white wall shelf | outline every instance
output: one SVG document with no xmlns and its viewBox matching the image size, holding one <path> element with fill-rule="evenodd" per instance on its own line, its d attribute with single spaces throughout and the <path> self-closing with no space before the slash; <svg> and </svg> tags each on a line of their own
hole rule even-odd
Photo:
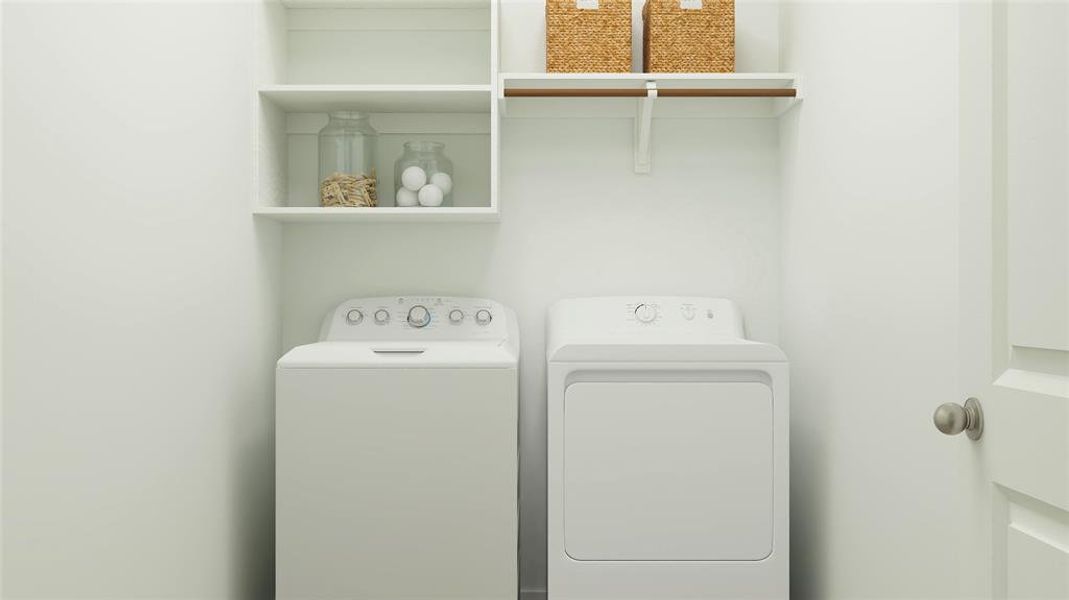
<svg viewBox="0 0 1069 600">
<path fill-rule="evenodd" d="M 659 103 L 654 116 L 667 116 L 683 118 L 752 117 L 777 117 L 802 99 L 797 75 L 790 73 L 674 73 L 668 74 L 646 73 L 500 73 L 497 94 L 498 103 L 509 112 L 504 116 L 542 118 L 563 112 L 588 118 L 605 117 L 616 118 L 621 107 L 633 109 L 635 100 L 649 98 L 664 99 L 669 102 Z"/>
<path fill-rule="evenodd" d="M 548 73 L 540 72 L 518 73 L 503 72 L 499 75 L 502 82 L 507 88 L 520 87 L 623 87 L 627 86 L 636 87 L 647 81 L 656 81 L 666 86 L 724 88 L 739 87 L 762 88 L 790 88 L 797 80 L 797 75 L 792 73 Z"/>
<path fill-rule="evenodd" d="M 780 116 L 800 100 L 796 75 L 788 73 L 626 73 L 582 74 L 560 73 L 501 73 L 497 88 L 497 98 L 502 116 L 514 118 L 530 117 L 609 118 L 634 117 L 635 172 L 646 173 L 651 171 L 650 140 L 654 118 L 772 118 Z"/>
<path fill-rule="evenodd" d="M 441 207 L 435 208 L 413 207 L 409 208 L 387 207 L 359 208 L 329 207 L 261 207 L 252 212 L 258 217 L 282 222 L 297 223 L 374 223 L 397 222 L 420 223 L 420 222 L 455 223 L 497 222 L 498 216 L 497 208 L 485 207 Z"/>
<path fill-rule="evenodd" d="M 282 5 L 288 8 L 311 8 L 315 9 L 328 8 L 344 8 L 427 9 L 488 8 L 491 0 L 282 0 Z"/>
<path fill-rule="evenodd" d="M 485 85 L 295 85 L 265 85 L 259 89 L 260 97 L 273 103 L 285 112 L 318 113 L 340 110 L 355 110 L 378 113 L 489 113 L 491 104 L 491 85 Z"/>
<path fill-rule="evenodd" d="M 258 192 L 253 210 L 257 216 L 285 222 L 495 221 L 498 215 L 501 118 L 634 119 L 634 171 L 651 171 L 651 138 L 656 119 L 775 118 L 800 102 L 799 78 L 791 73 L 586 73 L 502 72 L 502 54 L 530 56 L 532 49 L 522 36 L 501 47 L 501 0 L 284 0 L 268 5 L 260 26 L 261 84 L 256 91 L 259 116 L 257 132 Z M 315 136 L 330 111 L 355 110 L 369 113 L 380 136 L 375 168 L 379 178 L 379 207 L 363 210 L 319 208 Z M 406 140 L 428 139 L 446 143 L 446 154 L 454 161 L 460 194 L 453 200 L 462 206 L 433 209 L 398 209 L 393 206 L 393 164 Z M 526 59 L 509 64 L 527 67 Z"/>
</svg>

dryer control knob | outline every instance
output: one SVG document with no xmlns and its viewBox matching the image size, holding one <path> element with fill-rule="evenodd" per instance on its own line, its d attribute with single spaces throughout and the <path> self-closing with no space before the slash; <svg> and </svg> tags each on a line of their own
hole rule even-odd
<svg viewBox="0 0 1069 600">
<path fill-rule="evenodd" d="M 449 314 L 449 321 L 455 324 L 461 323 L 464 319 L 464 312 L 459 309 L 452 309 Z"/>
<path fill-rule="evenodd" d="M 375 322 L 380 325 L 383 325 L 389 322 L 390 318 L 389 312 L 385 309 L 379 309 L 375 311 L 374 316 Z"/>
<path fill-rule="evenodd" d="M 427 326 L 431 320 L 431 315 L 428 309 L 422 305 L 413 305 L 408 312 L 407 320 L 410 326 L 417 328 L 422 328 Z"/>
<path fill-rule="evenodd" d="M 346 317 L 347 322 L 351 325 L 355 325 L 359 324 L 363 321 L 364 315 L 360 310 L 356 309 L 352 309 L 347 312 Z"/>
<path fill-rule="evenodd" d="M 492 315 L 490 311 L 486 309 L 479 309 L 475 314 L 475 320 L 477 324 L 484 326 L 488 324 L 492 321 Z"/>
<path fill-rule="evenodd" d="M 645 304 L 639 304 L 634 311 L 636 319 L 640 322 L 645 323 L 652 323 L 657 317 L 657 309 L 651 305 Z"/>
</svg>

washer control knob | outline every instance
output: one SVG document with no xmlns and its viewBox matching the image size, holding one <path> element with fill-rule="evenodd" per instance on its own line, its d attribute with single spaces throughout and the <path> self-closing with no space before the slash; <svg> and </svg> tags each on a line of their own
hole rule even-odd
<svg viewBox="0 0 1069 600">
<path fill-rule="evenodd" d="M 479 309 L 475 314 L 475 319 L 476 323 L 482 326 L 488 325 L 492 320 L 492 315 L 490 311 L 486 309 Z"/>
<path fill-rule="evenodd" d="M 685 320 L 693 320 L 695 316 L 696 312 L 695 308 L 691 305 L 685 305 L 681 307 L 681 313 Z"/>
<path fill-rule="evenodd" d="M 656 307 L 646 304 L 639 304 L 634 311 L 636 319 L 640 322 L 645 323 L 652 323 L 658 316 Z"/>
<path fill-rule="evenodd" d="M 449 314 L 449 318 L 450 322 L 454 324 L 458 324 L 463 321 L 465 316 L 463 311 L 459 309 L 452 309 Z"/>
<path fill-rule="evenodd" d="M 351 325 L 355 325 L 359 324 L 363 321 L 364 317 L 363 313 L 357 309 L 352 309 L 347 312 L 346 317 L 347 322 Z"/>
<path fill-rule="evenodd" d="M 374 319 L 377 325 L 383 325 L 389 322 L 390 318 L 389 312 L 385 309 L 377 309 L 374 314 Z"/>
<path fill-rule="evenodd" d="M 424 305 L 413 305 L 408 312 L 407 320 L 410 326 L 417 328 L 422 328 L 427 326 L 431 320 L 431 313 Z"/>
</svg>

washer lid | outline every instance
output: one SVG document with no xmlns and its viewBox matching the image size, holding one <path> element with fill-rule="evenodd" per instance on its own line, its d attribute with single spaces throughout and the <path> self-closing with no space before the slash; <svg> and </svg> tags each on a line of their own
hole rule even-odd
<svg viewBox="0 0 1069 600">
<path fill-rule="evenodd" d="M 517 355 L 513 348 L 507 345 L 490 342 L 427 342 L 422 344 L 405 342 L 332 342 L 328 341 L 295 347 L 278 361 L 278 369 L 349 368 L 517 368 Z"/>
<path fill-rule="evenodd" d="M 669 361 L 674 362 L 783 362 L 787 359 L 777 346 L 746 340 L 741 315 L 735 303 L 725 299 L 694 297 L 650 297 L 608 297 L 562 300 L 551 307 L 547 324 L 547 359 L 551 361 L 592 362 L 608 361 L 621 362 Z"/>
</svg>

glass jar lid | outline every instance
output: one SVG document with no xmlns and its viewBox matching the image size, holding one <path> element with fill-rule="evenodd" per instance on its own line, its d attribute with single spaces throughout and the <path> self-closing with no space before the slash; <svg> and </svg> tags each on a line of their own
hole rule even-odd
<svg viewBox="0 0 1069 600">
<path fill-rule="evenodd" d="M 367 120 L 369 117 L 368 113 L 357 111 L 332 111 L 328 113 L 329 118 L 341 120 Z"/>
<path fill-rule="evenodd" d="M 410 141 L 404 143 L 404 148 L 406 151 L 419 152 L 440 152 L 444 149 L 445 145 L 444 143 L 431 141 Z"/>
</svg>

